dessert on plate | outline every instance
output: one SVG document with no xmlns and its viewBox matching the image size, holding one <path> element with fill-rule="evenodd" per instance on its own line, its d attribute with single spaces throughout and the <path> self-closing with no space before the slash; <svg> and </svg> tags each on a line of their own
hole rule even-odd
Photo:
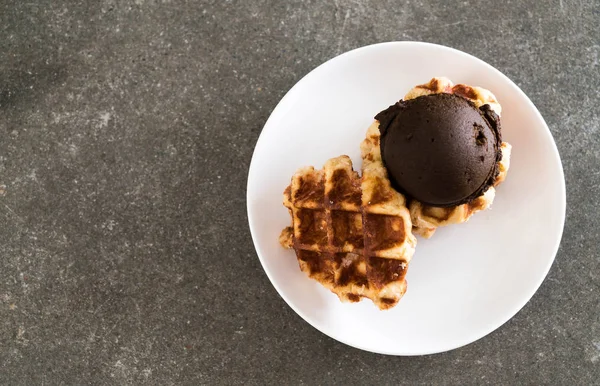
<svg viewBox="0 0 600 386">
<path fill-rule="evenodd" d="M 505 179 L 509 164 L 511 145 L 502 141 L 500 119 L 501 107 L 492 93 L 482 88 L 453 83 L 445 78 L 433 78 L 430 82 L 413 88 L 403 99 L 377 114 L 360 146 L 362 160 L 361 175 L 354 171 L 349 157 L 344 155 L 328 160 L 321 171 L 304 166 L 293 175 L 290 185 L 285 189 L 283 201 L 291 216 L 292 224 L 283 230 L 279 240 L 282 246 L 295 250 L 301 270 L 337 295 L 343 301 L 356 302 L 368 297 L 381 309 L 388 309 L 396 305 L 406 291 L 407 286 L 405 276 L 416 246 L 415 234 L 429 239 L 438 227 L 466 222 L 473 213 L 490 207 L 495 195 L 495 187 Z"/>
</svg>

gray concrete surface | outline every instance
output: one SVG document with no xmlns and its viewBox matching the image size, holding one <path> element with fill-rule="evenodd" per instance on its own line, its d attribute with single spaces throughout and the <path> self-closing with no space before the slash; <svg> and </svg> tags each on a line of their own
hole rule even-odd
<svg viewBox="0 0 600 386">
<path fill-rule="evenodd" d="M 600 384 L 600 121 L 598 115 L 600 80 L 600 2 L 575 0 L 478 2 L 412 1 L 257 1 L 109 0 L 95 1 L 3 0 L 0 4 L 0 385 L 109 384 L 389 384 L 393 383 L 494 384 Z M 400 358 L 377 355 L 349 348 L 319 333 L 302 320 L 279 297 L 260 267 L 248 230 L 245 205 L 246 174 L 251 155 L 262 126 L 280 98 L 301 77 L 323 61 L 347 50 L 372 43 L 395 40 L 417 40 L 443 44 L 469 52 L 496 66 L 515 81 L 537 105 L 552 130 L 564 163 L 568 194 L 567 220 L 562 245 L 550 274 L 530 303 L 506 325 L 478 342 L 452 352 L 426 357 Z"/>
</svg>

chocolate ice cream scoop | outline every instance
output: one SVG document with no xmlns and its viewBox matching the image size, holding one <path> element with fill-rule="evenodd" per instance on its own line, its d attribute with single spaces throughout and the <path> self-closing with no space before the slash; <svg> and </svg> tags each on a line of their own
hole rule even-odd
<svg viewBox="0 0 600 386">
<path fill-rule="evenodd" d="M 400 101 L 381 112 L 375 117 L 379 122 L 381 155 L 393 186 L 402 193 L 425 204 L 440 207 L 456 206 L 470 201 L 484 193 L 493 183 L 498 171 L 498 164 L 502 156 L 500 146 L 502 142 L 499 118 L 489 106 L 485 105 L 478 109 L 474 104 L 462 97 L 452 94 L 442 93 L 423 96 L 405 101 Z"/>
</svg>

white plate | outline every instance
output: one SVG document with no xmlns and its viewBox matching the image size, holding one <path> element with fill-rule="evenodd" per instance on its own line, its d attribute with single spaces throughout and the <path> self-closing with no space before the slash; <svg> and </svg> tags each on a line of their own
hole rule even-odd
<svg viewBox="0 0 600 386">
<path fill-rule="evenodd" d="M 561 239 L 565 215 L 565 189 L 563 172 L 558 152 L 550 131 L 536 108 L 524 93 L 502 73 L 479 59 L 457 50 L 437 45 L 414 42 L 391 42 L 364 47 L 343 54 L 316 68 L 295 85 L 279 103 L 266 123 L 256 146 L 249 171 L 247 190 L 247 205 L 250 228 L 257 252 L 265 271 L 279 294 L 300 316 L 317 329 L 340 342 L 372 352 L 397 355 L 419 355 L 446 351 L 471 343 L 498 328 L 519 311 L 531 298 L 544 279 L 553 261 Z M 389 311 L 380 311 L 367 299 L 355 304 L 341 303 L 336 296 L 300 271 L 293 251 L 283 249 L 278 243 L 279 232 L 290 223 L 288 212 L 282 205 L 282 193 L 297 168 L 308 165 L 320 168 L 327 159 L 343 154 L 350 155 L 357 171 L 361 165 L 359 145 L 375 115 L 401 98 L 412 86 L 426 82 L 434 76 L 446 76 L 455 82 L 484 87 L 492 91 L 502 105 L 503 139 L 514 145 L 508 178 L 498 189 L 492 209 L 476 214 L 467 223 L 439 229 L 431 240 L 420 239 L 407 274 L 408 291 L 398 305 Z"/>
</svg>

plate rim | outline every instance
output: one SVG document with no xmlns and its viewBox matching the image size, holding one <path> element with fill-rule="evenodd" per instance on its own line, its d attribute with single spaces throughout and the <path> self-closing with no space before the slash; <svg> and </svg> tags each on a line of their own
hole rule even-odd
<svg viewBox="0 0 600 386">
<path fill-rule="evenodd" d="M 254 148 L 248 170 L 246 188 L 246 206 L 248 223 L 255 251 L 263 269 L 269 280 L 279 295 L 291 309 L 307 323 L 323 334 L 345 345 L 361 350 L 378 354 L 394 356 L 417 356 L 428 355 L 446 352 L 461 348 L 477 341 L 497 330 L 519 313 L 538 291 L 541 285 L 545 280 L 556 258 L 562 239 L 566 216 L 566 186 L 563 166 L 556 142 L 545 120 L 535 105 L 519 86 L 514 83 L 509 77 L 493 66 L 475 56 L 455 48 L 433 43 L 416 41 L 388 41 L 362 46 L 342 53 L 318 65 L 301 78 L 290 88 L 273 109 L 262 128 Z M 489 331 L 477 336 L 471 341 L 454 346 L 438 350 L 429 350 L 409 352 L 396 352 L 376 349 L 355 344 L 343 338 L 333 336 L 322 329 L 310 320 L 303 312 L 290 302 L 276 282 L 270 272 L 258 247 L 257 238 L 253 229 L 251 218 L 253 216 L 249 202 L 249 194 L 252 175 L 256 173 L 254 166 L 258 151 L 264 142 L 264 135 L 274 117 L 274 113 L 287 101 L 300 84 L 317 71 L 359 51 L 374 49 L 385 46 L 409 46 L 413 45 L 444 50 L 453 54 L 465 56 L 487 67 L 490 71 L 494 72 L 510 85 L 512 89 L 523 97 L 527 104 L 528 110 L 533 111 L 545 127 L 544 134 L 550 138 L 552 151 L 560 177 L 560 206 L 559 210 L 560 216 L 558 236 L 553 247 L 552 257 L 545 266 L 540 280 L 535 286 L 535 290 L 515 307 L 513 312 L 508 312 L 506 317 L 502 318 L 500 323 L 493 323 Z"/>
</svg>

